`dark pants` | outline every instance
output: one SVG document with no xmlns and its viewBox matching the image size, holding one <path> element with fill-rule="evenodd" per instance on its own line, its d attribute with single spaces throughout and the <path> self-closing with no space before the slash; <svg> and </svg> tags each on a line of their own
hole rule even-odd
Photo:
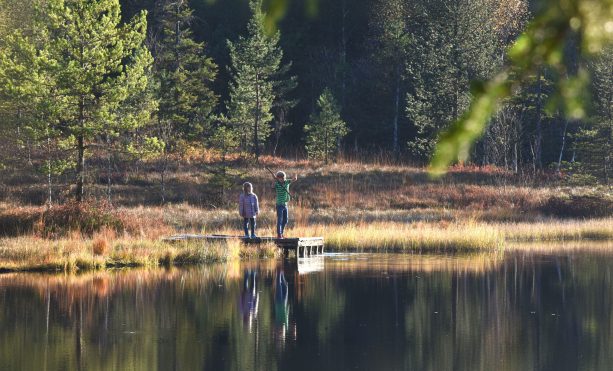
<svg viewBox="0 0 613 371">
<path fill-rule="evenodd" d="M 276 205 L 277 217 L 277 234 L 279 235 L 283 235 L 284 233 L 285 226 L 287 225 L 288 221 L 288 209 L 287 205 L 278 205 L 280 204 Z"/>
<path fill-rule="evenodd" d="M 256 237 L 255 231 L 256 225 L 256 219 L 254 218 L 244 218 L 243 223 L 243 225 L 245 237 L 249 237 L 249 225 L 251 228 L 251 238 Z"/>
</svg>

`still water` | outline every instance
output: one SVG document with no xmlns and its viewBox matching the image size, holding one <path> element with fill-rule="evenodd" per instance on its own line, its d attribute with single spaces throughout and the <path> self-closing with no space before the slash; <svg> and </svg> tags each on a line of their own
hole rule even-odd
<svg viewBox="0 0 613 371">
<path fill-rule="evenodd" d="M 556 256 L 515 254 L 503 256 L 479 255 L 462 256 L 386 255 L 368 254 L 332 255 L 309 259 L 225 264 L 185 269 L 127 270 L 82 275 L 0 274 L 0 370 L 452 370 L 613 370 L 613 258 L 604 255 L 568 254 Z"/>
</svg>

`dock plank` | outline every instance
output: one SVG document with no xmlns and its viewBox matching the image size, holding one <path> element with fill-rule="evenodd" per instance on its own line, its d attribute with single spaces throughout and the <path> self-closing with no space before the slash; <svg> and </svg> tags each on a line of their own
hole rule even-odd
<svg viewBox="0 0 613 371">
<path fill-rule="evenodd" d="M 216 242 L 227 240 L 242 240 L 243 243 L 250 244 L 256 244 L 268 242 L 274 243 L 279 247 L 283 249 L 286 254 L 290 250 L 296 251 L 296 256 L 301 257 L 309 256 L 323 253 L 324 249 L 324 237 L 301 237 L 285 238 L 281 239 L 274 237 L 265 236 L 253 238 L 247 238 L 243 236 L 211 234 L 209 235 L 191 234 L 180 234 L 164 238 L 163 240 L 169 242 L 174 242 L 196 240 L 202 240 Z"/>
</svg>

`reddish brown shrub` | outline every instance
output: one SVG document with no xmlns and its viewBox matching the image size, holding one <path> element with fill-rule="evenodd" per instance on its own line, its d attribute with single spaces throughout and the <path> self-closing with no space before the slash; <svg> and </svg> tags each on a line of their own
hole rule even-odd
<svg viewBox="0 0 613 371">
<path fill-rule="evenodd" d="M 107 252 L 109 245 L 108 241 L 102 236 L 100 236 L 95 239 L 94 239 L 92 248 L 94 255 L 102 256 L 103 255 Z"/>
<path fill-rule="evenodd" d="M 105 228 L 120 232 L 124 230 L 124 222 L 115 208 L 107 202 L 103 201 L 94 201 L 80 202 L 72 201 L 63 205 L 55 206 L 44 211 L 42 215 L 43 229 L 40 233 L 47 237 L 51 237 L 65 235 L 72 231 L 81 233 L 85 235 L 90 235 Z"/>
<path fill-rule="evenodd" d="M 553 196 L 549 198 L 540 206 L 539 210 L 545 214 L 560 217 L 584 218 L 597 217 L 606 217 L 613 216 L 613 199 L 609 198 L 599 197 L 591 195 L 581 195 L 579 196 Z"/>
</svg>

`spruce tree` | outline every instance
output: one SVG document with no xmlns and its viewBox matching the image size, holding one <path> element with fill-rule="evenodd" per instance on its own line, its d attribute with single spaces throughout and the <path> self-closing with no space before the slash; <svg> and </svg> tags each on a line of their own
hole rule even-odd
<svg viewBox="0 0 613 371">
<path fill-rule="evenodd" d="M 437 0 L 430 2 L 420 2 L 413 4 L 411 11 L 414 21 L 410 29 L 414 42 L 410 44 L 406 73 L 410 88 L 407 94 L 406 109 L 407 117 L 417 133 L 415 139 L 409 141 L 409 148 L 416 157 L 424 159 L 429 157 L 434 148 L 439 132 L 451 122 L 458 119 L 468 106 L 470 99 L 470 80 L 488 78 L 502 61 L 496 54 L 496 1 L 492 0 Z"/>
<path fill-rule="evenodd" d="M 289 87 L 279 82 L 285 69 L 281 64 L 283 53 L 278 44 L 280 35 L 278 31 L 271 34 L 266 33 L 264 25 L 265 15 L 262 10 L 262 0 L 251 0 L 250 5 L 252 16 L 248 24 L 246 37 L 241 36 L 236 42 L 228 41 L 228 47 L 230 52 L 232 81 L 230 85 L 230 99 L 227 105 L 228 118 L 233 125 L 239 131 L 243 147 L 253 153 L 257 161 L 261 152 L 261 146 L 269 137 L 272 131 L 271 122 L 273 118 L 273 109 L 275 102 L 279 102 L 279 87 Z"/>
<path fill-rule="evenodd" d="M 40 107 L 44 106 L 50 113 L 46 119 L 46 125 L 32 125 L 37 137 L 44 137 L 43 130 L 53 133 L 72 156 L 76 175 L 75 196 L 79 202 L 84 198 L 85 165 L 90 147 L 102 136 L 131 131 L 149 122 L 148 118 L 153 107 L 152 103 L 134 104 L 145 90 L 149 81 L 147 76 L 152 60 L 151 56 L 144 44 L 147 24 L 144 12 L 127 23 L 122 25 L 118 0 L 47 0 L 38 11 L 32 35 L 17 31 L 11 46 L 0 51 L 0 83 L 3 91 L 14 98 L 32 97 L 38 100 L 32 102 L 33 111 L 45 113 Z"/>
<path fill-rule="evenodd" d="M 159 110 L 158 115 L 159 123 L 163 127 L 162 136 L 169 146 L 177 139 L 195 140 L 200 138 L 211 122 L 211 114 L 217 103 L 217 98 L 211 87 L 217 73 L 217 66 L 212 60 L 204 54 L 204 43 L 194 42 L 190 26 L 193 20 L 193 11 L 189 8 L 187 0 L 162 0 L 161 27 L 160 39 L 155 46 L 155 74 L 158 85 Z"/>
<path fill-rule="evenodd" d="M 613 67 L 613 46 L 608 46 L 588 64 L 592 74 L 592 80 L 591 87 L 593 111 L 588 121 L 582 125 L 575 137 L 576 163 L 571 166 L 580 173 L 592 176 L 603 181 L 609 185 L 613 176 Z"/>
<path fill-rule="evenodd" d="M 327 163 L 337 153 L 340 140 L 348 133 L 347 125 L 342 119 L 340 115 L 341 109 L 337 103 L 331 91 L 327 87 L 320 96 L 317 102 L 317 111 L 311 115 L 309 122 L 304 128 L 306 136 L 306 148 L 309 158 L 323 160 Z"/>
<path fill-rule="evenodd" d="M 379 0 L 374 4 L 372 18 L 370 24 L 372 35 L 373 51 L 373 57 L 377 64 L 379 73 L 382 75 L 380 91 L 388 97 L 391 115 L 391 146 L 394 152 L 399 151 L 399 121 L 403 104 L 403 94 L 405 82 L 405 65 L 407 61 L 409 46 L 412 42 L 413 38 L 409 31 L 411 22 L 408 3 L 404 0 Z"/>
</svg>

